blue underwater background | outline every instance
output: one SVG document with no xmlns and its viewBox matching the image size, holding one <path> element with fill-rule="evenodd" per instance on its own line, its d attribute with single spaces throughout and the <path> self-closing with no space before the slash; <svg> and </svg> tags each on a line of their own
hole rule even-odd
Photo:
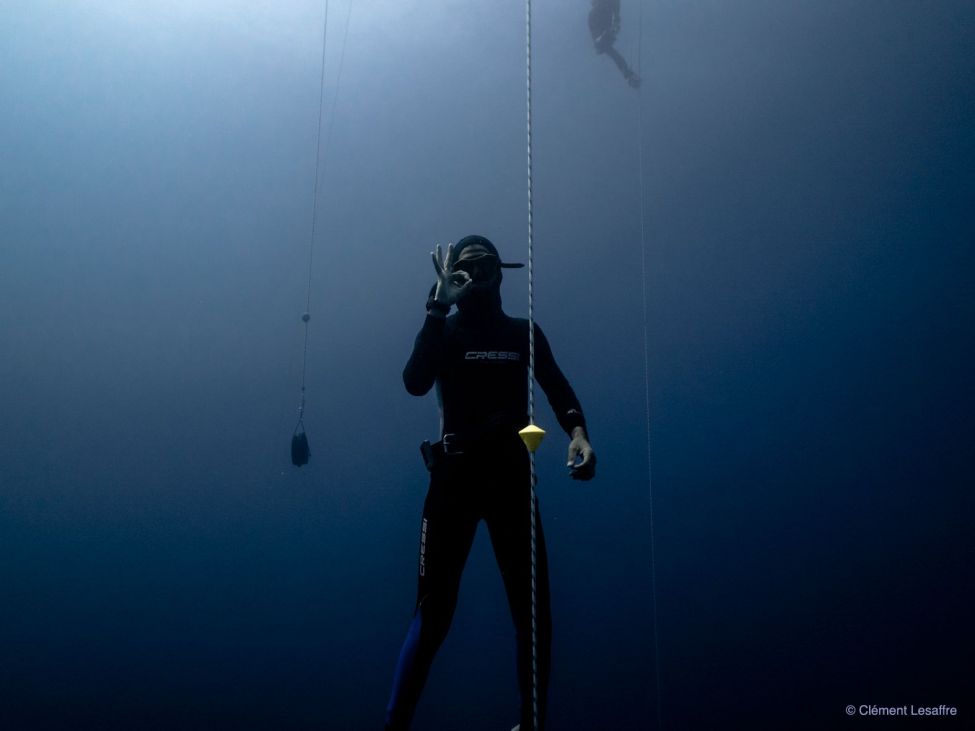
<svg viewBox="0 0 975 731">
<path fill-rule="evenodd" d="M 400 380 L 433 278 L 429 250 L 473 232 L 491 237 L 507 260 L 526 258 L 524 5 L 514 1 L 333 0 L 329 8 L 321 178 L 313 264 L 306 420 L 312 462 L 295 469 L 287 454 L 298 398 L 314 183 L 323 6 L 320 1 L 33 0 L 0 3 L 0 729 L 378 729 L 414 600 L 419 517 L 427 479 L 416 447 L 439 427 L 435 397 L 410 398 Z M 914 719 L 913 727 L 971 727 L 973 695 L 973 254 L 975 183 L 975 4 L 958 0 L 657 1 L 624 0 L 618 49 L 644 77 L 638 92 L 591 46 L 585 0 L 534 4 L 533 61 L 535 314 L 584 406 L 599 464 L 595 482 L 575 483 L 564 474 L 565 440 L 544 400 L 537 419 L 550 432 L 538 455 L 540 500 L 551 562 L 554 632 L 550 729 L 830 729 L 895 723 L 846 716 L 846 705 L 955 705 L 958 718 Z M 416 715 L 415 729 L 507 731 L 517 720 L 513 630 L 485 531 L 480 531 L 466 571 L 457 614 Z M 648 360 L 656 612 L 652 592 L 641 259 L 641 195 L 646 214 Z M 503 285 L 506 312 L 527 315 L 527 273 L 510 270 Z"/>
</svg>

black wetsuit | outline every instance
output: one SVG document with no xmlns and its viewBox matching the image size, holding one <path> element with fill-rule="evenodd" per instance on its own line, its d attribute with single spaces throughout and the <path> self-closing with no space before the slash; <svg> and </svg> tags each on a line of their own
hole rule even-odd
<svg viewBox="0 0 975 731">
<path fill-rule="evenodd" d="M 588 17 L 588 24 L 597 52 L 601 54 L 605 53 L 613 60 L 626 80 L 633 85 L 639 83 L 638 79 L 623 57 L 614 47 L 620 24 L 620 0 L 598 0 L 593 5 Z"/>
<path fill-rule="evenodd" d="M 458 435 L 452 444 L 462 454 L 441 454 L 433 468 L 421 524 L 418 587 L 415 615 L 400 654 L 387 713 L 387 729 L 408 729 L 434 655 L 447 634 L 456 604 L 460 579 L 479 521 L 485 519 L 505 587 L 517 637 L 517 668 L 522 701 L 520 728 L 532 729 L 530 509 L 530 478 L 528 452 L 516 432 L 527 423 L 528 322 L 506 316 L 498 306 L 487 311 L 464 311 L 445 319 L 427 315 L 403 375 L 409 393 L 423 396 L 436 382 L 442 417 L 442 435 Z M 585 424 L 578 400 L 554 359 L 546 338 L 535 325 L 536 376 L 565 432 Z M 550 661 L 551 633 L 547 563 L 540 518 L 536 510 L 536 602 L 539 699 L 539 728 L 543 728 Z"/>
<path fill-rule="evenodd" d="M 619 27 L 620 9 L 620 0 L 600 0 L 594 3 L 588 17 L 588 27 L 598 50 L 602 52 L 610 48 L 615 40 L 616 31 Z"/>
</svg>

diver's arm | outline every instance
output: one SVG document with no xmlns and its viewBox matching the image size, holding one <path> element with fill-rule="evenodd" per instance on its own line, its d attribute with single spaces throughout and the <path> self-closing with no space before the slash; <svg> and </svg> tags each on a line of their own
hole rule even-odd
<svg viewBox="0 0 975 731">
<path fill-rule="evenodd" d="M 556 363 L 549 344 L 540 327 L 535 324 L 535 377 L 544 391 L 563 430 L 571 436 L 577 427 L 585 429 L 585 420 L 580 403 L 564 374 Z"/>
<path fill-rule="evenodd" d="M 435 251 L 430 253 L 438 280 L 431 290 L 427 303 L 427 316 L 415 342 L 413 351 L 403 373 L 404 384 L 411 395 L 424 396 L 432 387 L 435 382 L 445 348 L 445 320 L 451 306 L 457 302 L 473 283 L 468 274 L 463 271 L 453 272 L 453 244 L 449 244 L 445 255 L 438 243 Z"/>
<path fill-rule="evenodd" d="M 585 420 L 580 404 L 572 388 L 556 363 L 549 344 L 541 330 L 536 324 L 535 331 L 536 359 L 536 377 L 546 394 L 560 424 L 570 437 L 567 466 L 573 479 L 590 480 L 595 473 L 596 456 L 588 438 Z M 577 465 L 576 460 L 581 458 Z"/>
<path fill-rule="evenodd" d="M 444 314 L 439 314 L 434 310 L 429 310 L 415 341 L 413 350 L 403 372 L 403 379 L 406 389 L 412 396 L 424 396 L 432 387 L 436 380 L 446 343 L 446 323 Z"/>
</svg>

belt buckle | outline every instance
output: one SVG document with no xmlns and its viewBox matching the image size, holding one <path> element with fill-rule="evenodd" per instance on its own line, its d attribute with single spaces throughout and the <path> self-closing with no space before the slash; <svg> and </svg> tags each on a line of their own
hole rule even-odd
<svg viewBox="0 0 975 731">
<path fill-rule="evenodd" d="M 458 455 L 463 454 L 463 451 L 455 446 L 452 446 L 459 436 L 454 433 L 448 433 L 443 435 L 442 443 L 445 455 Z"/>
</svg>

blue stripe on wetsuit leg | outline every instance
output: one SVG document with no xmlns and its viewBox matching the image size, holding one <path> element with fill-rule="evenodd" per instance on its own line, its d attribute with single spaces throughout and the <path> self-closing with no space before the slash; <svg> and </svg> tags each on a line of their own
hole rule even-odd
<svg viewBox="0 0 975 731">
<path fill-rule="evenodd" d="M 411 623 L 406 637 L 403 644 L 395 672 L 391 694 L 386 715 L 386 730 L 391 731 L 408 728 L 412 718 L 396 718 L 397 710 L 402 716 L 404 707 L 411 708 L 415 704 L 404 700 L 403 696 L 407 691 L 406 685 L 412 680 L 415 684 L 415 671 L 416 657 L 420 643 L 420 638 L 422 626 L 422 608 L 418 608 Z"/>
</svg>

